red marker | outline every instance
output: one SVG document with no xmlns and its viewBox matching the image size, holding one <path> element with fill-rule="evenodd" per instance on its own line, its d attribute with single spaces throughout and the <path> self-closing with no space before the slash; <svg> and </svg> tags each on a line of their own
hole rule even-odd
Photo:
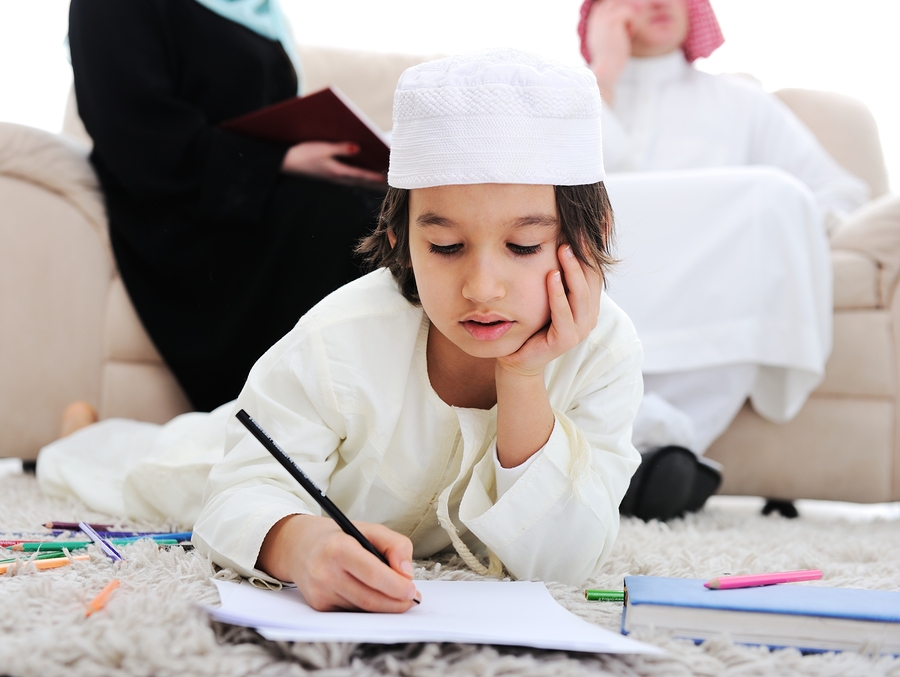
<svg viewBox="0 0 900 677">
<path fill-rule="evenodd" d="M 710 589 L 729 589 L 764 586 L 792 582 L 822 579 L 822 572 L 818 570 L 800 570 L 794 571 L 749 575 L 715 577 L 703 585 Z"/>
</svg>

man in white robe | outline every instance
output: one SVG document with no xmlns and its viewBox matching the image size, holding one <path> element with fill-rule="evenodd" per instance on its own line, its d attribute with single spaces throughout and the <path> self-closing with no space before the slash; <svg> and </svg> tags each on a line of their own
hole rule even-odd
<svg viewBox="0 0 900 677">
<path fill-rule="evenodd" d="M 597 78 L 605 106 L 602 119 L 604 160 L 609 171 L 607 186 L 616 215 L 621 266 L 609 283 L 610 293 L 634 321 L 645 348 L 645 396 L 635 426 L 634 443 L 646 458 L 623 505 L 623 512 L 662 519 L 700 506 L 719 484 L 718 469 L 709 462 L 685 464 L 686 448 L 700 457 L 729 424 L 748 397 L 758 413 L 773 421 L 790 421 L 820 381 L 831 346 L 831 272 L 827 232 L 869 197 L 869 186 L 840 167 L 782 102 L 747 77 L 706 74 L 691 66 L 694 59 L 707 56 L 724 41 L 708 0 L 585 0 L 579 26 L 583 54 Z M 655 454 L 680 450 L 662 463 Z"/>
</svg>

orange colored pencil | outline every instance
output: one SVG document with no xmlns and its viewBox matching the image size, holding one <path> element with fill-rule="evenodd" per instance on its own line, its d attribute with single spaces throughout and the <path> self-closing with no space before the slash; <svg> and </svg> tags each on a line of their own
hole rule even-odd
<svg viewBox="0 0 900 677">
<path fill-rule="evenodd" d="M 120 583 L 119 579 L 113 579 L 88 605 L 85 614 L 86 617 L 97 611 L 101 610 L 105 605 L 107 601 L 115 589 L 119 587 Z"/>
<path fill-rule="evenodd" d="M 39 570 L 55 568 L 71 564 L 74 561 L 82 561 L 89 560 L 91 556 L 85 555 L 68 558 L 62 557 L 62 558 L 39 560 L 35 560 L 31 563 Z M 19 565 L 20 561 L 24 565 L 28 560 L 24 558 L 19 561 L 0 565 L 0 574 L 5 574 L 11 566 Z"/>
</svg>

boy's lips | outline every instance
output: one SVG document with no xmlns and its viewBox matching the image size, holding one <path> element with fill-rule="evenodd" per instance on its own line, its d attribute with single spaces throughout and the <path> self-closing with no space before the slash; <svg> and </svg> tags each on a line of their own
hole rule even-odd
<svg viewBox="0 0 900 677">
<path fill-rule="evenodd" d="M 508 332 L 513 326 L 514 322 L 498 316 L 492 315 L 490 316 L 472 317 L 462 321 L 461 323 L 465 330 L 474 338 L 478 340 L 487 341 L 496 340 Z"/>
</svg>

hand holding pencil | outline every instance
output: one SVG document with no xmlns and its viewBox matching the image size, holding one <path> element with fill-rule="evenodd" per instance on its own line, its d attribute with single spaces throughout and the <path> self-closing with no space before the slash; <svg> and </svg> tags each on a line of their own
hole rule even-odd
<svg viewBox="0 0 900 677">
<path fill-rule="evenodd" d="M 318 610 L 348 609 L 381 612 L 403 612 L 422 600 L 413 582 L 412 547 L 411 540 L 379 524 L 353 523 L 339 509 L 242 408 L 235 416 L 307 493 L 315 500 L 330 519 L 311 515 L 293 515 L 283 518 L 270 529 L 260 550 L 256 566 L 276 578 L 295 582 L 309 605 Z"/>
<path fill-rule="evenodd" d="M 318 610 L 358 610 L 388 613 L 405 612 L 421 599 L 413 581 L 412 544 L 409 539 L 381 525 L 356 522 L 355 524 L 375 547 L 384 553 L 389 567 L 374 557 L 343 531 L 329 518 L 310 515 L 293 515 L 280 521 L 269 532 L 260 551 L 258 567 L 278 579 L 294 581 L 311 607 Z"/>
</svg>

